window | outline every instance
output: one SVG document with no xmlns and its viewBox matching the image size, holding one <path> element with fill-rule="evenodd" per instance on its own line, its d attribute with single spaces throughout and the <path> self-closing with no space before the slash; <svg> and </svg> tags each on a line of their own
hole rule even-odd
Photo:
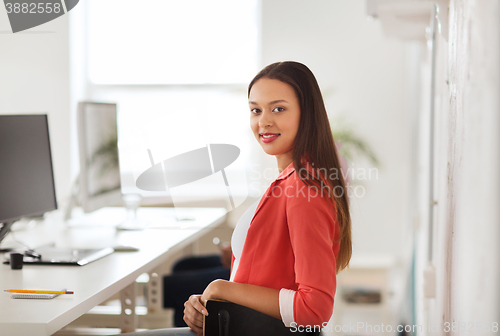
<svg viewBox="0 0 500 336">
<path fill-rule="evenodd" d="M 88 30 L 89 34 L 89 77 L 92 82 L 98 84 L 195 84 L 246 83 L 255 74 L 257 62 L 257 0 L 173 0 L 89 0 Z"/>
<path fill-rule="evenodd" d="M 187 0 L 183 1 L 161 0 L 89 0 L 80 5 L 86 4 L 86 60 L 83 66 L 87 80 L 85 99 L 103 102 L 114 102 L 118 103 L 119 149 L 122 178 L 122 191 L 127 192 L 138 192 L 134 182 L 142 172 L 151 166 L 147 150 L 151 149 L 155 163 L 185 152 L 202 147 L 210 143 L 228 143 L 240 147 L 242 160 L 227 172 L 228 180 L 235 176 L 232 172 L 246 170 L 244 162 L 249 152 L 250 142 L 255 141 L 249 127 L 249 113 L 247 104 L 246 87 L 257 71 L 258 57 L 258 0 Z M 213 187 L 214 176 L 205 180 L 205 189 L 199 185 L 189 190 L 206 196 Z M 141 192 L 144 196 L 157 196 L 159 193 Z"/>
</svg>

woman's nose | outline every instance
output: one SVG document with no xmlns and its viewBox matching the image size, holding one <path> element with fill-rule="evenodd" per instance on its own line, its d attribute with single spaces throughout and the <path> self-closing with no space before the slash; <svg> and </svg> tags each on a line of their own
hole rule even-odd
<svg viewBox="0 0 500 336">
<path fill-rule="evenodd" d="M 272 126 L 272 119 L 269 115 L 269 114 L 264 111 L 263 111 L 259 120 L 259 127 L 263 128 L 267 127 Z"/>
</svg>

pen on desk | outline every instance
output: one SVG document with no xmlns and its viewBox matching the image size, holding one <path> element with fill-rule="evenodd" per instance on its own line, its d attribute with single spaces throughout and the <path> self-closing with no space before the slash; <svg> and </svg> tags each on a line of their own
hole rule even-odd
<svg viewBox="0 0 500 336">
<path fill-rule="evenodd" d="M 8 290 L 4 290 L 4 292 L 15 293 L 21 293 L 40 294 L 74 294 L 74 292 L 72 291 L 62 291 L 42 290 L 26 290 L 14 289 L 10 289 Z"/>
</svg>

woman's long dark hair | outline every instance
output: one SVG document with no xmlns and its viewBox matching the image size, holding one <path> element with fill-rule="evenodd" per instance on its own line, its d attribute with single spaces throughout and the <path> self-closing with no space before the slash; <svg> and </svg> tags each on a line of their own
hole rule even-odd
<svg viewBox="0 0 500 336">
<path fill-rule="evenodd" d="M 351 230 L 351 223 L 346 184 L 344 180 L 338 155 L 334 142 L 325 106 L 319 86 L 313 74 L 307 66 L 297 62 L 287 61 L 270 64 L 258 73 L 250 83 L 248 89 L 248 96 L 254 83 L 263 77 L 279 80 L 291 86 L 297 95 L 300 105 L 300 119 L 298 131 L 296 136 L 292 155 L 294 167 L 299 176 L 307 185 L 321 188 L 325 181 L 329 188 L 329 194 L 331 201 L 335 203 L 337 219 L 340 227 L 340 249 L 336 261 L 336 269 L 337 273 L 348 266 L 352 253 Z M 304 167 L 305 162 L 313 166 Z M 313 167 L 313 175 L 308 171 Z"/>
</svg>

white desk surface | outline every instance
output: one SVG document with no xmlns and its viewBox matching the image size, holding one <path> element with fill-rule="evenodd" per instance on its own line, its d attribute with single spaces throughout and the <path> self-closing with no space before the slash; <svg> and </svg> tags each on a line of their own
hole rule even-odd
<svg viewBox="0 0 500 336">
<path fill-rule="evenodd" d="M 141 249 L 136 252 L 117 252 L 83 266 L 56 266 L 24 265 L 23 270 L 11 270 L 9 265 L 0 264 L 0 290 L 42 288 L 53 289 L 66 288 L 76 293 L 72 295 L 62 295 L 50 300 L 12 299 L 10 293 L 0 292 L 0 335 L 30 336 L 51 335 L 91 309 L 130 284 L 141 274 L 149 271 L 160 265 L 175 252 L 193 242 L 211 229 L 224 221 L 226 210 L 222 208 L 143 208 L 139 209 L 139 218 L 150 220 L 151 228 L 141 231 L 116 231 L 113 225 L 125 218 L 125 210 L 121 208 L 109 208 L 90 221 L 81 221 L 70 227 L 64 225 L 61 220 L 49 219 L 30 230 L 15 232 L 15 239 L 34 247 L 53 242 L 59 247 L 95 248 L 120 245 L 132 245 Z M 183 217 L 195 216 L 195 220 L 176 221 L 175 211 Z M 115 218 L 111 220 L 106 223 L 102 218 Z M 12 240 L 7 239 L 2 245 L 7 245 Z M 103 225 L 95 225 L 101 220 Z"/>
</svg>

